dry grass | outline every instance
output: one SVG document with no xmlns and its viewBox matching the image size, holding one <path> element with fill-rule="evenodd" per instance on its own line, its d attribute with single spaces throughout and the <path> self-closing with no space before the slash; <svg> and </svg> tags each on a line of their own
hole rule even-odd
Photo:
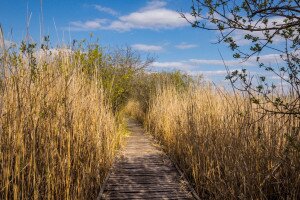
<svg viewBox="0 0 300 200">
<path fill-rule="evenodd" d="M 162 143 L 170 156 L 175 160 L 194 183 L 197 191 L 202 198 L 207 199 L 300 199 L 300 152 L 293 147 L 292 141 L 287 140 L 299 129 L 299 120 L 289 118 L 281 116 L 276 116 L 258 112 L 248 99 L 240 95 L 236 96 L 208 86 L 200 88 L 191 88 L 185 92 L 177 92 L 173 87 L 167 87 L 160 89 L 152 100 L 147 117 L 147 127 Z"/>
<path fill-rule="evenodd" d="M 123 111 L 127 116 L 132 117 L 138 121 L 142 123 L 143 122 L 144 122 L 145 117 L 145 113 L 141 110 L 141 106 L 142 107 L 140 102 L 136 100 L 132 99 L 130 99 L 127 103 L 124 108 L 124 111 Z"/>
<path fill-rule="evenodd" d="M 55 56 L 41 57 L 37 62 L 36 66 L 30 66 L 27 58 L 20 54 L 15 57 L 11 55 L 1 62 L 6 71 L 5 76 L 1 78 L 0 114 L 0 199 L 95 199 L 105 176 L 111 164 L 120 139 L 120 135 L 113 115 L 104 98 L 100 83 L 94 78 L 87 79 L 75 57 L 65 52 L 60 52 Z"/>
</svg>

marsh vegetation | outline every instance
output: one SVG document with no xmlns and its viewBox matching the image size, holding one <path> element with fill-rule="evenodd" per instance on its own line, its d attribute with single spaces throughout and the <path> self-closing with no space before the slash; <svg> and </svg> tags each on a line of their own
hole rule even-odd
<svg viewBox="0 0 300 200">
<path fill-rule="evenodd" d="M 51 48 L 48 35 L 39 44 L 27 39 L 20 43 L 5 47 L 4 37 L 0 26 L 0 199 L 95 199 L 108 172 L 127 134 L 125 118 L 131 117 L 141 122 L 145 128 L 162 146 L 165 151 L 179 166 L 191 183 L 200 197 L 204 199 L 300 199 L 300 118 L 299 1 L 280 1 L 272 8 L 274 1 L 260 3 L 256 1 L 242 1 L 243 5 L 232 7 L 230 18 L 225 10 L 230 8 L 230 1 L 205 1 L 195 0 L 190 14 L 198 20 L 190 23 L 197 28 L 221 31 L 220 43 L 225 41 L 234 52 L 234 57 L 247 59 L 256 54 L 258 66 L 276 76 L 282 83 L 277 85 L 269 81 L 266 76 L 250 75 L 246 69 L 231 71 L 225 66 L 230 87 L 217 86 L 203 79 L 180 72 L 154 72 L 147 69 L 155 59 L 140 54 L 128 47 L 121 48 L 105 49 L 96 42 L 76 41 L 67 47 Z M 283 61 L 278 68 L 263 64 L 259 59 L 260 53 L 272 43 L 276 35 L 285 41 L 280 57 Z M 253 33 L 260 31 L 262 35 L 244 35 L 252 44 L 247 53 L 243 53 L 234 39 L 230 34 L 237 29 Z M 274 15 L 279 15 L 284 18 L 279 25 L 268 19 Z M 201 25 L 202 20 L 210 21 L 209 27 Z M 243 21 L 242 15 L 246 13 L 249 21 Z M 209 14 L 203 15 L 203 6 Z"/>
</svg>

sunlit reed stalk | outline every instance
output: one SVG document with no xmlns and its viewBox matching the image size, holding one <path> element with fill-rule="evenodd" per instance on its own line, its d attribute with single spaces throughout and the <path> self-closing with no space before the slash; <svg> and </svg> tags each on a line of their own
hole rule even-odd
<svg viewBox="0 0 300 200">
<path fill-rule="evenodd" d="M 43 55 L 38 55 L 36 60 L 21 53 L 10 53 L 6 60 L 2 54 L 0 65 L 9 69 L 9 74 L 1 78 L 0 97 L 1 114 L 0 119 L 0 199 L 95 199 L 102 183 L 111 165 L 120 140 L 120 134 L 110 107 L 106 102 L 102 88 L 97 78 L 87 78 L 80 67 L 73 53 L 58 50 L 56 55 L 45 52 L 39 52 Z"/>
<path fill-rule="evenodd" d="M 298 199 L 300 195 L 300 153 L 288 138 L 299 125 L 299 119 L 278 115 L 273 115 L 258 110 L 256 106 L 252 104 L 247 97 L 240 94 L 234 95 L 223 90 L 207 85 L 203 85 L 195 88 L 191 88 L 186 91 L 178 91 L 175 87 L 169 86 L 160 87 L 152 99 L 146 119 L 147 128 L 163 145 L 166 151 L 179 165 L 193 183 L 201 198 L 208 199 Z"/>
</svg>

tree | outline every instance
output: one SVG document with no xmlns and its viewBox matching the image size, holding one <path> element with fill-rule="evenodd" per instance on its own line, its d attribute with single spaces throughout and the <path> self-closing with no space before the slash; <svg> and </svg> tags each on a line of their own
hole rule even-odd
<svg viewBox="0 0 300 200">
<path fill-rule="evenodd" d="M 250 96 L 251 100 L 267 113 L 286 115 L 300 119 L 300 59 L 299 55 L 300 37 L 300 0 L 200 0 L 192 0 L 192 4 L 190 13 L 192 17 L 181 14 L 193 27 L 206 30 L 219 31 L 218 43 L 226 43 L 233 52 L 233 58 L 246 60 L 255 56 L 259 67 L 274 74 L 280 80 L 280 84 L 271 82 L 266 76 L 250 76 L 246 69 L 229 72 L 227 77 L 231 82 L 234 88 L 247 92 Z M 275 52 L 281 60 L 276 67 L 269 66 L 260 59 L 260 54 L 268 49 Z M 244 37 L 241 38 L 249 42 L 248 49 L 240 46 L 235 34 L 237 32 Z M 280 87 L 284 86 L 283 93 L 275 95 L 275 91 Z M 275 42 L 281 41 L 280 45 Z M 254 83 L 254 79 L 259 81 Z"/>
<path fill-rule="evenodd" d="M 133 86 L 134 84 L 135 77 L 137 77 L 142 73 L 155 61 L 150 55 L 142 55 L 138 52 L 127 46 L 119 48 L 118 47 L 106 50 L 98 44 L 98 39 L 94 43 L 92 39 L 93 35 L 91 35 L 90 41 L 83 40 L 81 41 L 73 41 L 72 51 L 73 51 L 77 63 L 77 67 L 80 67 L 83 73 L 87 76 L 87 80 L 93 80 L 94 76 L 101 82 L 101 86 L 104 91 L 106 97 L 114 112 L 120 111 L 130 98 L 135 89 Z"/>
<path fill-rule="evenodd" d="M 114 111 L 118 110 L 124 106 L 132 95 L 136 89 L 134 85 L 136 77 L 138 77 L 154 62 L 154 58 L 148 55 L 144 58 L 142 58 L 140 53 L 136 51 L 129 47 L 123 48 L 117 48 L 112 52 L 110 52 L 106 58 L 106 64 L 100 69 L 100 73 L 102 77 L 102 83 L 107 92 L 107 95 L 111 100 Z"/>
</svg>

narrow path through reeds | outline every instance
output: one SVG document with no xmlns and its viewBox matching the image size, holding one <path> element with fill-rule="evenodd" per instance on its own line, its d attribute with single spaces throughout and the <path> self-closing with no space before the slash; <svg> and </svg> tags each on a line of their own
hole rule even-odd
<svg viewBox="0 0 300 200">
<path fill-rule="evenodd" d="M 142 127 L 136 122 L 130 119 L 128 123 L 128 128 L 131 133 L 127 140 L 127 144 L 120 154 L 104 187 L 104 191 L 99 196 L 100 199 L 196 199 L 188 184 L 168 157 L 154 144 L 150 137 L 144 132 Z"/>
</svg>

